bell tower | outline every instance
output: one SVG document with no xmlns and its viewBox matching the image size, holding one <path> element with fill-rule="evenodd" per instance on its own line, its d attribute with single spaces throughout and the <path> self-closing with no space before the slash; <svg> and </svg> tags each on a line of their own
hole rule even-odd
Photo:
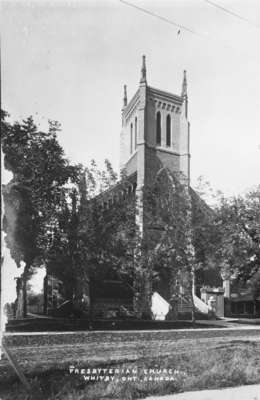
<svg viewBox="0 0 260 400">
<path fill-rule="evenodd" d="M 136 219 L 142 238 L 148 238 L 151 230 L 147 229 L 147 223 L 145 209 L 144 192 L 143 188 L 147 185 L 154 184 L 160 170 L 165 169 L 173 174 L 188 190 L 190 181 L 190 156 L 187 83 L 186 71 L 184 71 L 182 85 L 179 95 L 149 86 L 147 80 L 146 57 L 142 56 L 141 74 L 138 89 L 129 102 L 128 101 L 126 84 L 124 88 L 122 114 L 122 125 L 120 139 L 120 169 L 125 171 L 126 175 L 135 182 L 136 194 Z M 140 297 L 134 308 L 147 312 L 151 309 L 152 281 L 151 272 L 148 267 L 144 276 L 136 280 L 137 287 L 141 283 Z M 163 283 L 166 289 L 164 293 L 170 292 L 169 281 Z"/>
<path fill-rule="evenodd" d="M 138 89 L 130 101 L 127 101 L 127 95 L 126 86 L 124 86 L 124 92 L 122 114 L 122 126 L 120 140 L 120 170 L 125 169 L 127 176 L 137 172 L 137 188 L 141 188 L 145 184 L 154 180 L 157 172 L 162 168 L 167 168 L 183 181 L 189 184 L 190 176 L 190 145 L 189 134 L 188 109 L 187 78 L 186 71 L 184 71 L 181 94 L 177 95 L 166 91 L 148 86 L 146 72 L 146 60 L 144 55 L 142 58 L 141 75 Z"/>
</svg>

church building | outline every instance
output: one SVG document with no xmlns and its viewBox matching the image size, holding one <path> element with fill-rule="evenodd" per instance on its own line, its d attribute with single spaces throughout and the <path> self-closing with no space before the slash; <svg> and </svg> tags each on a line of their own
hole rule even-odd
<svg viewBox="0 0 260 400">
<path fill-rule="evenodd" d="M 148 85 L 145 55 L 142 59 L 140 82 L 138 88 L 132 99 L 128 100 L 126 84 L 124 88 L 122 115 L 122 126 L 120 136 L 120 167 L 129 182 L 129 188 L 127 195 L 133 194 L 136 198 L 137 210 L 136 214 L 137 222 L 143 236 L 147 233 L 146 205 L 143 199 L 144 188 L 154 184 L 159 174 L 168 174 L 171 181 L 173 175 L 186 189 L 189 194 L 190 176 L 190 125 L 188 119 L 188 103 L 186 70 L 184 71 L 180 94 L 177 95 Z M 106 209 L 116 202 L 118 197 L 118 186 L 98 195 L 102 208 Z M 146 304 L 141 307 L 149 309 L 149 299 L 154 291 L 151 277 L 148 276 L 142 283 L 148 299 Z M 171 294 L 167 278 L 160 284 L 161 293 L 168 301 Z M 99 301 L 97 293 L 110 291 L 104 287 L 101 292 L 99 282 L 92 291 L 92 299 L 96 305 Z M 114 281 L 110 283 L 111 287 L 115 285 Z M 102 299 L 104 309 L 106 302 Z M 189 310 L 191 306 L 189 302 Z"/>
<path fill-rule="evenodd" d="M 128 101 L 126 84 L 124 88 L 122 115 L 122 126 L 120 136 L 120 170 L 123 171 L 129 186 L 126 190 L 122 190 L 120 181 L 115 187 L 99 194 L 96 198 L 102 210 L 109 210 L 119 200 L 120 193 L 124 192 L 123 197 L 127 202 L 127 197 L 136 199 L 136 212 L 137 224 L 140 229 L 141 235 L 145 236 L 147 229 L 147 220 L 145 216 L 145 202 L 143 198 L 144 188 L 153 184 L 159 176 L 165 176 L 169 186 L 174 185 L 173 179 L 184 187 L 189 200 L 189 204 L 195 203 L 206 212 L 211 212 L 209 208 L 190 187 L 190 124 L 188 120 L 188 101 L 186 72 L 184 70 L 180 94 L 174 94 L 148 85 L 147 79 L 145 55 L 142 59 L 140 82 L 138 88 L 132 99 Z M 108 312 L 124 307 L 129 310 L 136 310 L 133 294 L 123 283 L 115 280 L 103 281 L 99 279 L 95 282 L 90 279 L 85 291 L 85 296 L 89 298 L 96 317 L 106 318 Z M 173 295 L 174 290 L 169 288 L 169 281 L 166 275 L 157 286 L 153 286 L 152 275 L 148 274 L 141 284 L 148 300 L 144 300 L 143 310 L 151 309 L 151 295 L 156 291 L 157 299 L 162 296 L 162 303 L 169 302 Z M 185 294 L 180 290 L 178 294 L 180 301 L 178 311 L 184 314 L 190 313 L 193 306 L 190 300 L 185 299 Z M 196 301 L 196 308 L 208 313 L 208 306 L 196 294 L 194 284 L 193 297 Z M 48 292 L 48 284 L 46 280 L 46 292 Z M 168 270 L 172 269 L 170 264 Z"/>
<path fill-rule="evenodd" d="M 145 212 L 145 203 L 142 199 L 144 188 L 154 183 L 158 175 L 163 171 L 175 177 L 189 190 L 190 180 L 190 125 L 188 119 L 188 103 L 186 71 L 184 71 L 180 94 L 177 95 L 148 85 L 146 69 L 146 59 L 143 55 L 139 86 L 133 97 L 128 101 L 126 84 L 124 88 L 122 115 L 122 126 L 120 136 L 120 169 L 127 178 L 129 185 L 126 196 L 135 196 L 137 203 L 138 225 L 143 236 L 147 228 L 147 223 L 144 216 Z M 88 292 L 95 312 L 103 315 L 102 310 L 112 309 L 121 304 L 131 309 L 135 309 L 133 295 L 124 285 L 112 280 L 108 282 L 89 282 Z M 108 209 L 119 200 L 120 184 L 96 196 L 102 209 Z M 148 293 L 148 297 L 153 294 L 154 289 L 149 276 L 142 284 L 147 287 L 143 290 Z M 169 291 L 165 282 L 161 293 L 169 301 Z"/>
</svg>

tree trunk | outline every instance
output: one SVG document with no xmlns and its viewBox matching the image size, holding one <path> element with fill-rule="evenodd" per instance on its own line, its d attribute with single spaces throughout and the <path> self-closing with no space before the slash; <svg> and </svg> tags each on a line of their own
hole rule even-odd
<svg viewBox="0 0 260 400">
<path fill-rule="evenodd" d="M 196 321 L 195 312 L 196 308 L 195 310 L 194 297 L 193 297 L 196 293 L 196 279 L 194 267 L 193 266 L 191 273 L 191 291 L 190 289 L 191 294 L 192 310 L 192 324 L 194 325 Z"/>
<path fill-rule="evenodd" d="M 23 303 L 22 312 L 22 317 L 25 318 L 27 317 L 27 289 L 28 273 L 30 269 L 30 265 L 26 263 L 23 274 L 22 275 L 22 292 L 23 294 L 22 299 Z"/>
<path fill-rule="evenodd" d="M 195 308 L 193 298 L 192 300 L 192 314 L 191 312 L 192 316 L 191 314 L 192 319 L 191 317 L 192 323 L 194 325 L 195 325 L 196 319 L 195 312 Z"/>
<path fill-rule="evenodd" d="M 150 272 L 151 271 L 146 271 L 146 273 L 144 275 L 144 282 L 142 308 L 142 318 L 150 320 L 151 318 L 152 313 L 151 312 L 151 308 L 152 288 L 152 283 L 151 279 L 152 279 Z"/>
<path fill-rule="evenodd" d="M 18 319 L 22 318 L 23 316 L 23 298 L 22 283 L 22 279 L 20 276 L 18 279 L 17 277 L 16 288 L 16 294 L 17 296 L 15 302 L 15 318 Z"/>
<path fill-rule="evenodd" d="M 43 298 L 44 296 L 43 305 L 43 314 L 46 315 L 47 315 L 48 311 L 48 292 L 47 294 L 48 286 L 48 276 L 46 273 L 46 276 L 44 278 L 44 283 Z"/>
<path fill-rule="evenodd" d="M 151 275 L 149 271 L 145 271 L 136 277 L 134 283 L 134 300 L 133 302 L 135 314 L 136 314 L 138 318 L 145 319 L 151 319 L 151 304 L 152 288 Z"/>
<path fill-rule="evenodd" d="M 171 320 L 176 321 L 178 320 L 178 308 L 179 298 L 176 294 L 176 293 L 172 295 L 170 301 L 170 305 L 171 307 L 167 315 L 167 320 Z"/>
<path fill-rule="evenodd" d="M 22 291 L 23 295 L 22 298 L 23 304 L 22 313 L 22 317 L 25 318 L 27 317 L 27 278 L 25 274 L 22 278 Z"/>
</svg>

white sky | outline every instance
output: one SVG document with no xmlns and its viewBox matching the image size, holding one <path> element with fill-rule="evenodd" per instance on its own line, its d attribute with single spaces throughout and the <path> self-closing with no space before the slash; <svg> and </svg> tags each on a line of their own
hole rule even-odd
<svg viewBox="0 0 260 400">
<path fill-rule="evenodd" d="M 42 122 L 50 118 L 60 121 L 63 129 L 59 137 L 67 155 L 72 161 L 86 163 L 93 157 L 100 162 L 108 157 L 118 169 L 123 84 L 128 84 L 128 98 L 134 94 L 139 83 L 142 53 L 147 55 L 147 73 L 149 85 L 179 94 L 183 69 L 188 69 L 189 117 L 191 124 L 192 182 L 200 175 L 204 175 L 216 189 L 220 189 L 229 195 L 241 192 L 260 181 L 260 8 L 260 2 L 256 0 L 216 1 L 221 5 L 252 21 L 251 25 L 213 7 L 203 0 L 150 1 L 130 0 L 128 1 L 188 27 L 202 35 L 195 35 L 183 30 L 177 35 L 178 28 L 128 6 L 117 0 L 102 1 L 44 2 L 2 2 L 2 105 L 16 119 L 34 114 Z"/>
</svg>

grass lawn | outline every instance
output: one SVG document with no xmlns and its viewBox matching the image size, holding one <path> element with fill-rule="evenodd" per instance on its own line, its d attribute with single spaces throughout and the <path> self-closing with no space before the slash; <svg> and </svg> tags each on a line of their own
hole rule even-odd
<svg viewBox="0 0 260 400">
<path fill-rule="evenodd" d="M 30 399 L 64 400 L 85 399 L 117 399 L 126 400 L 143 398 L 149 395 L 160 395 L 190 390 L 224 387 L 256 383 L 260 383 L 260 331 L 242 329 L 237 331 L 225 330 L 208 331 L 134 332 L 92 332 L 58 335 L 52 334 L 36 336 L 27 335 L 6 337 L 6 343 L 19 363 L 31 384 L 32 392 Z M 0 360 L 0 399 L 26 399 L 26 392 L 16 378 L 6 359 Z M 108 381 L 88 380 L 91 376 L 102 376 Z M 111 370 L 97 374 L 93 368 L 106 368 Z"/>
</svg>

